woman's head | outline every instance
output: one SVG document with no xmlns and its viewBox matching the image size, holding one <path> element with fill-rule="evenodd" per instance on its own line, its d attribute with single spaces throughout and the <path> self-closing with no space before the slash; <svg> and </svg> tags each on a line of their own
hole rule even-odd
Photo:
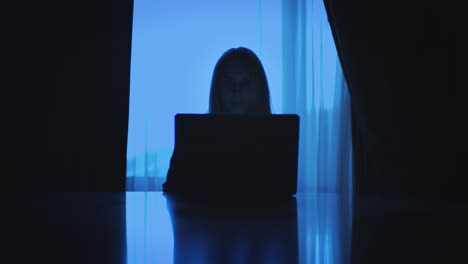
<svg viewBox="0 0 468 264">
<path fill-rule="evenodd" d="M 246 48 L 241 47 L 231 49 L 225 52 L 218 61 L 214 69 L 211 85 L 210 98 L 210 113 L 224 113 L 245 114 L 249 113 L 264 114 L 271 114 L 269 90 L 268 84 L 262 64 L 254 52 Z"/>
</svg>

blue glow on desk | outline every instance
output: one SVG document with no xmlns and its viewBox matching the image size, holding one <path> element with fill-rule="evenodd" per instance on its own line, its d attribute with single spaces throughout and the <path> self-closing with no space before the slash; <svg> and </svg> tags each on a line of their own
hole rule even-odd
<svg viewBox="0 0 468 264">
<path fill-rule="evenodd" d="M 127 235 L 127 264 L 154 263 L 173 263 L 173 236 L 171 223 L 166 204 L 165 198 L 158 192 L 128 192 L 126 195 L 126 213 Z"/>
<path fill-rule="evenodd" d="M 127 192 L 126 197 L 127 237 L 127 256 L 128 264 L 152 263 L 186 263 L 185 255 L 190 255 L 190 263 L 215 263 L 220 260 L 228 260 L 232 263 L 243 263 L 247 261 L 259 263 L 280 263 L 289 258 L 293 258 L 299 263 L 313 263 L 340 264 L 349 262 L 351 223 L 350 209 L 343 205 L 339 195 L 332 193 L 308 194 L 300 194 L 296 196 L 297 206 L 297 215 L 286 215 L 280 214 L 262 215 L 252 211 L 252 215 L 229 215 L 229 212 L 207 214 L 202 203 L 191 207 L 183 205 L 172 207 L 172 217 L 169 208 L 167 199 L 162 192 Z M 175 236 L 184 240 L 174 241 L 174 230 L 183 233 Z M 174 211 L 181 211 L 185 212 L 175 218 Z M 288 218 L 297 221 L 297 225 L 287 221 Z M 281 240 L 286 237 L 297 240 Z M 293 224 L 294 229 L 285 226 Z M 177 226 L 173 225 L 176 218 Z M 175 244 L 179 245 L 176 250 Z"/>
</svg>

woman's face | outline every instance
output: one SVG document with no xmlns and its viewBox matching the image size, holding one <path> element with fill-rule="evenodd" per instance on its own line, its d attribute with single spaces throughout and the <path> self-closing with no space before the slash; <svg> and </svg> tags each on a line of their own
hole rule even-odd
<svg viewBox="0 0 468 264">
<path fill-rule="evenodd" d="M 220 87 L 222 104 L 224 109 L 224 112 L 236 114 L 244 114 L 249 112 L 250 107 L 254 100 L 253 92 L 254 88 L 249 74 L 247 69 L 240 64 L 236 63 L 227 65 L 222 72 L 220 78 Z"/>
</svg>

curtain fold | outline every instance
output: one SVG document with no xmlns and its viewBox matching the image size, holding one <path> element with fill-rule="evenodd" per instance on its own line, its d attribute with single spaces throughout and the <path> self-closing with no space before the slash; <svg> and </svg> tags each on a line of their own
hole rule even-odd
<svg viewBox="0 0 468 264">
<path fill-rule="evenodd" d="M 295 1 L 283 0 L 282 4 L 283 24 L 283 108 L 286 113 L 297 113 L 301 118 L 298 177 L 298 192 L 304 192 L 312 191 L 352 193 L 352 150 L 349 95 L 337 54 L 323 2 L 316 0 L 299 0 Z"/>
</svg>

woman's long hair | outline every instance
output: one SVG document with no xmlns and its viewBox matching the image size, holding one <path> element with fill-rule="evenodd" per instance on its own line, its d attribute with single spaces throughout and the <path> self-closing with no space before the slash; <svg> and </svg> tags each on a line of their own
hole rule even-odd
<svg viewBox="0 0 468 264">
<path fill-rule="evenodd" d="M 270 100 L 269 87 L 264 69 L 259 59 L 253 51 L 247 48 L 241 47 L 230 49 L 223 54 L 216 64 L 214 69 L 211 83 L 209 105 L 209 113 L 224 113 L 225 111 L 221 99 L 221 74 L 227 66 L 232 63 L 239 63 L 246 68 L 250 75 L 251 80 L 253 84 L 255 100 L 255 104 L 249 111 L 249 113 L 260 114 L 271 114 Z"/>
</svg>

